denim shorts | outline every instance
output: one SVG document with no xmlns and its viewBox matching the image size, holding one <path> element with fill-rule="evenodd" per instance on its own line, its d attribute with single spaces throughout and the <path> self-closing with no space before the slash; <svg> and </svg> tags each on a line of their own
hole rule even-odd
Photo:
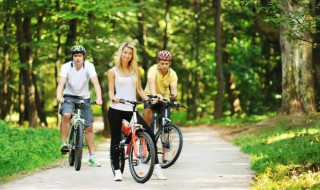
<svg viewBox="0 0 320 190">
<path fill-rule="evenodd" d="M 146 101 L 144 103 L 144 109 L 149 108 L 151 108 L 153 112 L 155 112 L 159 114 L 164 113 L 164 108 L 165 108 L 163 104 L 164 103 L 162 103 L 158 101 L 158 103 L 154 104 L 150 103 L 152 102 Z M 148 95 L 149 98 L 152 98 L 152 96 Z"/>
<path fill-rule="evenodd" d="M 93 125 L 93 116 L 91 107 L 90 103 L 90 99 L 85 99 L 86 101 L 86 103 L 81 106 L 81 118 L 85 120 L 84 125 L 87 126 L 92 127 Z M 83 100 L 85 100 L 81 97 L 68 95 L 64 95 L 64 103 L 61 105 L 59 113 L 62 115 L 65 113 L 69 113 L 72 114 L 74 110 L 75 106 L 73 103 L 68 103 L 65 101 L 70 100 L 76 101 Z"/>
</svg>

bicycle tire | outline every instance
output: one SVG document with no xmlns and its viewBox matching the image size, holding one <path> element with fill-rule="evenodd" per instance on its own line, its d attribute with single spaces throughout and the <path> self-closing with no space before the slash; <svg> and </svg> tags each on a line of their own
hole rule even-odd
<svg viewBox="0 0 320 190">
<path fill-rule="evenodd" d="M 120 167 L 119 168 L 122 174 L 124 172 L 125 164 L 125 150 L 123 146 L 121 146 L 123 147 L 119 146 L 119 163 Z M 113 160 L 111 156 L 111 152 L 110 155 L 110 159 L 111 168 L 112 170 L 114 176 L 115 174 L 115 170 L 113 164 Z M 112 148 L 110 144 L 110 151 L 111 149 L 112 151 L 111 147 Z"/>
<path fill-rule="evenodd" d="M 132 143 L 136 143 L 139 155 L 139 157 L 136 157 L 134 153 L 134 147 L 135 146 L 131 145 L 129 155 L 129 166 L 131 174 L 135 181 L 139 183 L 144 183 L 148 181 L 151 177 L 153 173 L 155 162 L 155 153 L 154 144 L 149 134 L 143 131 L 137 131 L 136 135 L 137 139 L 137 141 L 135 142 L 131 141 Z M 145 156 L 142 154 L 143 150 L 147 150 L 147 155 Z M 143 143 L 144 139 L 147 147 L 143 147 Z"/>
<path fill-rule="evenodd" d="M 78 171 L 81 169 L 82 157 L 83 145 L 83 141 L 84 125 L 81 123 L 77 123 L 76 126 L 76 131 L 75 148 L 75 170 Z"/>
<path fill-rule="evenodd" d="M 157 145 L 157 150 L 158 150 L 157 154 L 161 168 L 167 168 L 173 165 L 177 160 L 182 150 L 183 144 L 183 137 L 182 132 L 179 127 L 171 123 L 166 125 L 162 128 L 162 129 L 158 131 L 155 138 Z M 168 155 L 166 162 L 163 162 L 162 158 L 163 154 L 163 150 L 162 137 L 162 130 L 168 130 L 168 134 L 170 135 L 170 142 L 166 145 L 170 148 L 167 148 L 167 157 Z"/>
<path fill-rule="evenodd" d="M 71 130 L 69 136 L 69 143 L 70 147 L 69 156 L 69 166 L 74 166 L 75 160 L 75 156 L 74 141 L 74 128 L 75 127 L 71 126 Z"/>
</svg>

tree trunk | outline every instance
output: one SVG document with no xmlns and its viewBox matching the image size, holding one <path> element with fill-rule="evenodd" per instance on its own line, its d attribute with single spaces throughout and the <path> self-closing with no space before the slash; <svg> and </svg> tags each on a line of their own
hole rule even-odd
<svg viewBox="0 0 320 190">
<path fill-rule="evenodd" d="M 40 80 L 37 80 L 37 76 L 33 73 L 32 74 L 32 81 L 35 88 L 35 98 L 36 106 L 38 114 L 40 121 L 41 126 L 43 126 L 48 127 L 48 123 L 46 119 L 46 114 L 44 108 L 44 99 L 43 101 L 44 95 L 44 87 L 43 83 L 41 79 L 42 77 L 41 73 L 42 73 L 40 69 L 39 76 Z M 43 13 L 41 15 L 40 13 L 37 19 L 37 29 L 36 38 L 39 42 L 41 39 L 41 31 L 43 23 L 43 19 L 45 16 L 45 12 L 41 12 Z M 40 49 L 37 49 L 36 52 L 35 56 L 38 57 L 40 57 Z M 38 84 L 37 86 L 37 81 L 39 81 Z"/>
<path fill-rule="evenodd" d="M 293 39 L 288 36 L 286 32 L 291 27 L 285 24 L 287 23 L 281 23 L 280 28 L 280 44 L 281 48 L 282 68 L 282 75 L 283 73 L 282 82 L 282 113 L 286 114 L 305 113 L 310 113 L 316 111 L 315 106 L 315 102 L 313 85 L 314 85 L 312 69 L 312 47 L 309 43 L 297 39 Z M 291 15 L 297 13 L 301 14 L 302 6 L 298 6 L 297 2 L 290 1 L 285 2 L 285 10 L 286 14 Z M 309 41 L 311 41 L 311 36 L 309 36 Z M 297 33 L 300 31 L 296 31 Z"/>
<path fill-rule="evenodd" d="M 43 126 L 48 127 L 48 123 L 46 119 L 46 115 L 44 111 L 44 105 L 42 100 L 41 102 L 41 100 L 37 86 L 36 80 L 36 76 L 33 74 L 32 76 L 33 84 L 35 88 L 35 98 L 36 106 L 40 121 L 41 126 Z"/>
<path fill-rule="evenodd" d="M 4 41 L 3 48 L 3 57 L 1 70 L 0 83 L 0 119 L 4 120 L 10 110 L 11 99 L 12 95 L 12 91 L 9 85 L 11 82 L 10 78 L 12 78 L 11 74 L 11 70 L 8 66 L 10 61 L 9 60 L 11 50 L 9 44 L 10 29 L 10 9 L 9 2 L 7 2 L 6 1 L 4 10 L 3 27 L 3 31 L 4 39 L 9 41 Z"/>
<path fill-rule="evenodd" d="M 162 50 L 166 50 L 167 49 L 168 37 L 168 28 L 170 21 L 170 8 L 172 0 L 166 0 L 166 4 L 165 17 L 165 28 L 163 38 Z"/>
<path fill-rule="evenodd" d="M 223 102 L 225 90 L 225 82 L 223 69 L 222 56 L 222 39 L 221 41 L 222 36 L 222 32 L 221 13 L 221 0 L 214 0 L 213 3 L 214 9 L 215 9 L 214 13 L 215 27 L 215 45 L 216 43 L 215 50 L 216 69 L 217 85 L 218 85 L 217 89 L 217 93 L 215 98 L 214 107 L 214 113 L 213 115 L 215 119 L 218 119 L 223 117 Z"/>
<path fill-rule="evenodd" d="M 31 48 L 29 47 L 25 47 L 24 44 L 32 41 L 31 36 L 30 28 L 31 26 L 31 19 L 28 15 L 28 12 L 24 17 L 22 23 L 22 16 L 21 11 L 18 6 L 15 16 L 15 18 L 17 29 L 17 40 L 19 56 L 20 61 L 23 66 L 21 69 L 22 77 L 25 89 L 25 99 L 26 101 L 25 108 L 28 109 L 28 116 L 29 126 L 32 127 L 37 127 L 38 122 L 37 121 L 38 117 L 37 115 L 37 111 L 35 101 L 35 86 L 33 85 L 32 78 L 32 67 Z"/>
<path fill-rule="evenodd" d="M 70 53 L 70 49 L 74 44 L 76 40 L 77 36 L 77 20 L 76 18 L 69 20 L 69 33 L 68 31 L 65 47 L 65 55 L 70 55 L 70 57 L 68 56 L 66 57 L 65 62 L 67 62 L 71 60 L 72 58 Z M 72 4 L 71 8 L 71 12 L 74 12 L 76 10 L 77 6 L 76 4 Z"/>
<path fill-rule="evenodd" d="M 317 111 L 320 111 L 320 55 L 320 23 L 319 19 L 315 19 L 316 27 L 316 32 L 314 36 L 314 44 L 316 44 L 313 48 L 313 61 L 312 59 L 313 66 L 315 73 L 315 87 L 314 85 L 315 93 L 315 102 Z M 314 10 L 315 16 L 316 17 L 320 17 L 320 7 L 319 9 L 320 0 L 315 0 Z"/>
<path fill-rule="evenodd" d="M 105 68 L 103 64 L 105 60 L 101 60 L 97 59 L 98 55 L 97 56 L 93 50 L 92 56 L 97 69 L 98 79 L 101 87 L 102 99 L 103 103 L 101 109 L 102 109 L 102 113 L 104 126 L 102 133 L 103 136 L 106 137 L 110 134 L 110 129 L 108 119 L 108 114 L 107 106 L 108 97 L 107 99 L 108 92 L 104 89 L 109 89 L 103 85 L 106 84 L 107 84 L 106 79 L 106 77 L 104 77 L 104 69 L 98 69 L 101 68 Z M 91 39 L 94 39 L 97 35 L 95 34 L 95 30 L 94 26 L 90 26 L 92 27 L 88 27 L 88 32 L 90 36 Z M 93 14 L 92 12 L 88 14 L 88 18 L 90 23 L 94 23 L 95 17 L 94 12 Z"/>
<path fill-rule="evenodd" d="M 57 90 L 58 83 L 59 69 L 61 68 L 62 60 L 62 50 L 61 37 L 61 33 L 59 30 L 60 26 L 61 28 L 61 23 L 59 17 L 57 21 L 56 30 L 58 31 L 57 36 L 57 43 L 56 56 L 55 69 L 54 67 L 55 73 L 55 75 L 54 80 L 55 78 L 55 84 Z M 54 107 L 54 113 L 56 113 L 57 119 L 56 126 L 58 127 L 60 126 L 61 118 L 59 112 L 59 107 L 60 105 L 57 101 Z M 59 12 L 60 10 L 60 1 L 58 0 L 55 1 L 55 6 L 56 12 Z"/>
<path fill-rule="evenodd" d="M 149 64 L 148 54 L 146 50 L 147 45 L 146 40 L 146 30 L 144 12 L 144 5 L 141 5 L 138 10 L 138 17 L 137 15 L 138 21 L 138 31 L 137 38 L 140 46 L 138 47 L 141 51 L 142 63 L 141 62 L 142 66 L 143 70 L 144 70 L 146 74 L 147 72 L 150 65 Z M 146 85 L 147 81 L 147 74 L 143 75 L 142 84 L 143 88 Z M 142 3 L 142 0 L 135 0 L 136 3 Z"/>
</svg>

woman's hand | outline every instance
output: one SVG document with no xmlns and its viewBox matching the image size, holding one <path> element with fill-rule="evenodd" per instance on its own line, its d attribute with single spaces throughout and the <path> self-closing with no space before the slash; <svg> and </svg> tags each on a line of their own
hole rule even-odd
<svg viewBox="0 0 320 190">
<path fill-rule="evenodd" d="M 119 103 L 120 99 L 116 98 L 112 98 L 112 103 Z"/>
</svg>

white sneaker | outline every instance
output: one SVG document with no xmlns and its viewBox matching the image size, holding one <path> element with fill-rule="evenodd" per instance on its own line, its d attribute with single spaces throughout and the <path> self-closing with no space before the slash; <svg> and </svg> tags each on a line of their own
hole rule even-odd
<svg viewBox="0 0 320 190">
<path fill-rule="evenodd" d="M 115 170 L 115 174 L 114 181 L 122 181 L 122 174 L 120 170 L 119 168 L 119 170 Z"/>
<path fill-rule="evenodd" d="M 159 179 L 157 180 L 166 180 L 167 178 L 167 177 L 163 175 L 161 168 L 162 167 L 158 164 L 156 164 L 154 168 L 153 174 Z"/>
</svg>

